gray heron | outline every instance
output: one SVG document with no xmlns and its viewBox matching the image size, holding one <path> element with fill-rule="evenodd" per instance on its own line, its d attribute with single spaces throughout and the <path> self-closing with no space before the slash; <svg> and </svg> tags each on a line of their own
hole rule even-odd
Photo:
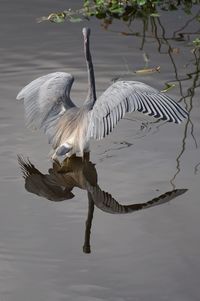
<svg viewBox="0 0 200 301">
<path fill-rule="evenodd" d="M 114 128 L 119 121 L 127 113 L 138 111 L 143 113 L 169 122 L 180 123 L 189 115 L 183 108 L 167 95 L 141 82 L 135 81 L 118 81 L 109 86 L 101 96 L 97 98 L 96 95 L 94 70 L 89 46 L 90 28 L 83 28 L 84 50 L 87 67 L 88 77 L 88 95 L 82 107 L 77 107 L 70 97 L 70 92 L 74 79 L 71 74 L 63 72 L 55 72 L 40 77 L 34 80 L 23 88 L 17 96 L 17 99 L 23 99 L 24 101 L 26 123 L 28 127 L 32 127 L 43 130 L 47 135 L 53 150 L 52 158 L 56 158 L 60 157 L 64 158 L 79 154 L 83 157 L 89 153 L 89 142 L 91 138 L 97 139 L 101 139 L 108 135 Z"/>
</svg>

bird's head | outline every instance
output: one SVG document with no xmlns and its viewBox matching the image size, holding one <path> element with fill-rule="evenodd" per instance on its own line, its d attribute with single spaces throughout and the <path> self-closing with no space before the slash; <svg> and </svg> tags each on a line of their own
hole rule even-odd
<svg viewBox="0 0 200 301">
<path fill-rule="evenodd" d="M 88 28 L 84 27 L 82 30 L 83 35 L 84 39 L 85 44 L 87 42 L 90 35 L 90 28 Z"/>
</svg>

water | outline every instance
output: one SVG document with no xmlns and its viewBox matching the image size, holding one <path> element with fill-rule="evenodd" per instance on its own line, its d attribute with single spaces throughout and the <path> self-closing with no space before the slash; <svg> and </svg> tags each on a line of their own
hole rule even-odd
<svg viewBox="0 0 200 301">
<path fill-rule="evenodd" d="M 0 119 L 1 123 L 0 176 L 1 197 L 0 206 L 0 301 L 47 300 L 87 300 L 91 301 L 110 300 L 120 301 L 139 300 L 199 300 L 199 225 L 200 202 L 199 198 L 200 153 L 199 148 L 199 52 L 192 53 L 191 41 L 198 36 L 190 34 L 199 30 L 198 22 L 192 22 L 182 31 L 187 32 L 183 41 L 164 39 L 172 36 L 174 29 L 181 28 L 188 19 L 180 12 L 164 15 L 158 28 L 158 34 L 164 43 L 161 48 L 153 34 L 149 33 L 141 50 L 143 41 L 141 37 L 118 34 L 118 32 L 129 32 L 125 25 L 115 22 L 109 31 L 104 31 L 96 20 L 76 24 L 64 23 L 59 25 L 48 23 L 36 24 L 35 19 L 54 11 L 65 9 L 67 4 L 63 1 L 24 1 L 16 0 L 12 3 L 1 1 L 1 43 L 0 48 L 1 86 Z M 86 94 L 87 78 L 83 50 L 81 28 L 86 25 L 92 28 L 91 45 L 96 77 L 98 95 L 106 89 L 115 77 L 143 81 L 161 90 L 169 80 L 177 85 L 169 93 L 190 111 L 190 120 L 180 125 L 157 123 L 139 114 L 133 114 L 121 121 L 114 132 L 102 141 L 93 141 L 91 147 L 91 161 L 96 165 L 87 171 L 77 170 L 76 177 L 80 189 L 76 186 L 72 191 L 74 197 L 62 202 L 47 201 L 50 197 L 43 185 L 39 192 L 31 186 L 32 194 L 24 189 L 24 181 L 17 159 L 17 153 L 27 157 L 41 173 L 47 174 L 52 165 L 48 157 L 49 147 L 42 133 L 32 132 L 24 127 L 23 104 L 15 101 L 16 94 L 27 83 L 37 77 L 49 72 L 58 71 L 66 71 L 76 76 L 72 91 L 72 98 L 80 105 Z M 164 204 L 129 214 L 109 214 L 95 206 L 91 229 L 90 245 L 91 253 L 86 255 L 83 250 L 85 238 L 85 225 L 88 215 L 88 189 L 98 173 L 98 189 L 109 193 L 118 203 L 126 205 L 146 202 L 174 189 L 189 189 L 183 194 Z M 144 51 L 150 58 L 149 67 L 160 66 L 162 71 L 146 75 L 138 75 L 132 72 L 143 68 L 145 63 L 143 57 Z M 92 216 L 93 205 L 90 201 L 90 214 L 87 225 L 88 232 Z M 68 1 L 70 7 L 79 7 L 79 1 Z M 141 30 L 141 22 L 133 28 L 135 32 Z M 169 45 L 177 50 L 169 51 Z M 36 189 L 43 181 L 39 180 Z M 163 27 L 166 32 L 163 38 Z"/>
</svg>

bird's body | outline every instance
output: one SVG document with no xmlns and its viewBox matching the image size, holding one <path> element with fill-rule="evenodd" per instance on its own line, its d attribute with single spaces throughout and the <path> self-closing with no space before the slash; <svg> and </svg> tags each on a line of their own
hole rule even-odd
<svg viewBox="0 0 200 301">
<path fill-rule="evenodd" d="M 56 127 L 57 130 L 54 137 L 55 143 L 55 155 L 59 151 L 60 145 L 64 145 L 67 148 L 69 148 L 69 152 L 67 152 L 68 156 L 76 154 L 84 155 L 84 152 L 89 152 L 89 141 L 88 132 L 89 116 L 88 111 L 86 106 L 81 108 L 72 108 L 67 111 L 60 119 Z"/>
<path fill-rule="evenodd" d="M 70 92 L 74 79 L 72 75 L 64 72 L 54 72 L 41 77 L 33 81 L 22 89 L 16 99 L 24 99 L 26 121 L 28 127 L 41 128 L 48 135 L 49 141 L 53 149 L 52 157 L 69 157 L 75 154 L 79 154 L 83 157 L 85 152 L 89 152 L 89 142 L 91 138 L 98 139 L 102 139 L 111 132 L 121 118 L 127 113 L 135 111 L 139 111 L 150 116 L 171 122 L 180 123 L 188 114 L 184 109 L 167 95 L 143 83 L 135 81 L 119 81 L 112 84 L 97 100 L 96 95 L 94 72 L 89 46 L 89 40 L 90 30 L 85 28 L 83 30 L 85 56 L 87 65 L 89 86 L 88 91 L 88 95 L 82 107 L 78 108 L 72 101 L 70 97 Z"/>
</svg>

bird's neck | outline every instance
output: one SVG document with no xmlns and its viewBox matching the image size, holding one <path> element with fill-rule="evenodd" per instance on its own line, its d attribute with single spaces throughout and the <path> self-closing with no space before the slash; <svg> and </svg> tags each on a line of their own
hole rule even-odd
<svg viewBox="0 0 200 301">
<path fill-rule="evenodd" d="M 96 100 L 96 95 L 95 80 L 94 71 L 91 54 L 90 51 L 89 42 L 89 38 L 85 41 L 84 46 L 85 56 L 86 60 L 88 76 L 88 83 L 89 85 L 88 90 L 88 94 L 85 103 L 89 103 L 94 104 L 94 103 Z"/>
</svg>

